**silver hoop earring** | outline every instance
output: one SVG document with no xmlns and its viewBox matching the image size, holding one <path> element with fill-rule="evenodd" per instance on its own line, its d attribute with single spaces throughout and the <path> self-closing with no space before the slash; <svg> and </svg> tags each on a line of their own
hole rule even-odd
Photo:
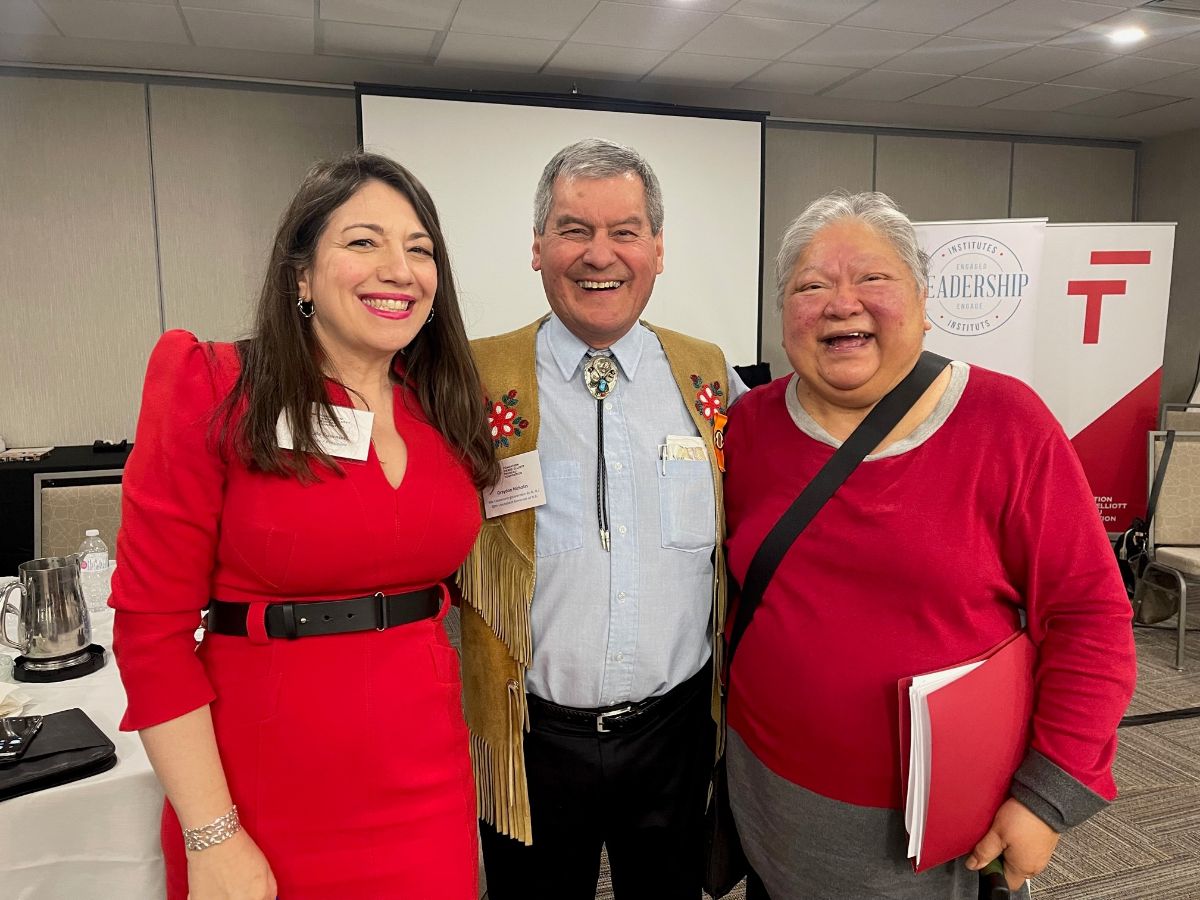
<svg viewBox="0 0 1200 900">
<path fill-rule="evenodd" d="M 312 318 L 315 313 L 315 305 L 312 300 L 301 297 L 297 301 L 296 305 L 299 312 L 302 317 L 308 319 Z"/>
<path fill-rule="evenodd" d="M 431 307 L 430 313 L 425 323 L 426 325 L 433 321 L 434 317 L 435 310 Z"/>
</svg>

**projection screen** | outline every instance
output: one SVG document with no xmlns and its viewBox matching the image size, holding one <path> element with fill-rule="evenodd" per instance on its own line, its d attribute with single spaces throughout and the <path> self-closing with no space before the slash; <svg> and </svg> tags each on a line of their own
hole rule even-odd
<svg viewBox="0 0 1200 900">
<path fill-rule="evenodd" d="M 409 92 L 390 87 L 358 85 L 360 141 L 366 149 L 386 154 L 409 168 L 428 187 L 441 217 L 458 284 L 464 319 L 471 338 L 501 333 L 528 323 L 548 310 L 539 274 L 531 269 L 533 194 L 543 166 L 560 148 L 585 137 L 603 137 L 634 147 L 648 159 L 661 181 L 665 205 L 664 266 L 644 315 L 647 321 L 710 340 L 723 348 L 731 364 L 748 364 L 759 360 L 762 167 L 764 114 L 654 106 L 652 112 L 577 107 L 569 100 L 448 92 Z"/>
</svg>

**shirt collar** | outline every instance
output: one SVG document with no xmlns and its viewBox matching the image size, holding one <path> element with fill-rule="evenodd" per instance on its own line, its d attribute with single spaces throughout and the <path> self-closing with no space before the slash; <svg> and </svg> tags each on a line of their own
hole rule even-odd
<svg viewBox="0 0 1200 900">
<path fill-rule="evenodd" d="M 575 377 L 583 360 L 590 349 L 588 345 L 568 329 L 555 314 L 551 313 L 544 327 L 548 346 L 565 382 Z M 608 348 L 627 379 L 633 380 L 642 355 L 645 335 L 649 332 L 639 321 L 628 332 Z"/>
</svg>

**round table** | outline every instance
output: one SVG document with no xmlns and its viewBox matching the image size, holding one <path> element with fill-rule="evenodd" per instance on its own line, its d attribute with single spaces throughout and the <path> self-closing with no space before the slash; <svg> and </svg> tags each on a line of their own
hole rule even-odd
<svg viewBox="0 0 1200 900">
<path fill-rule="evenodd" d="M 46 714 L 74 707 L 82 709 L 116 746 L 118 763 L 109 771 L 65 785 L 0 802 L 0 891 L 7 900 L 160 900 L 165 893 L 164 871 L 158 831 L 164 796 L 137 735 L 117 730 L 127 700 L 111 652 L 113 612 L 107 610 L 92 614 L 93 641 L 109 650 L 105 667 L 90 675 L 57 684 L 20 684 L 17 689 L 34 700 L 24 714 Z M 11 660 L 16 652 L 0 647 L 0 680 L 13 683 Z"/>
</svg>

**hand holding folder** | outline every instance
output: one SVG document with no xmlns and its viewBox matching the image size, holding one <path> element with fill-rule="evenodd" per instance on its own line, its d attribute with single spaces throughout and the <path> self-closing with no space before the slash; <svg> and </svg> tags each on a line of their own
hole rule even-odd
<svg viewBox="0 0 1200 900">
<path fill-rule="evenodd" d="M 909 852 L 918 873 L 971 852 L 991 827 L 996 812 L 1008 798 L 1011 779 L 1027 753 L 1033 702 L 1033 673 L 1036 651 L 1027 635 L 1021 630 L 980 656 L 943 672 L 899 680 L 901 757 L 901 781 L 912 840 Z M 910 690 L 917 681 L 918 691 Z"/>
<path fill-rule="evenodd" d="M 1017 799 L 1009 798 L 999 809 L 988 832 L 975 847 L 967 861 L 967 868 L 981 870 L 981 897 L 983 889 L 982 880 L 992 872 L 999 874 L 991 880 L 997 890 L 988 896 L 1003 900 L 1009 900 L 1009 887 L 1015 892 L 1029 878 L 1039 874 L 1049 862 L 1059 841 L 1059 835 Z"/>
</svg>

